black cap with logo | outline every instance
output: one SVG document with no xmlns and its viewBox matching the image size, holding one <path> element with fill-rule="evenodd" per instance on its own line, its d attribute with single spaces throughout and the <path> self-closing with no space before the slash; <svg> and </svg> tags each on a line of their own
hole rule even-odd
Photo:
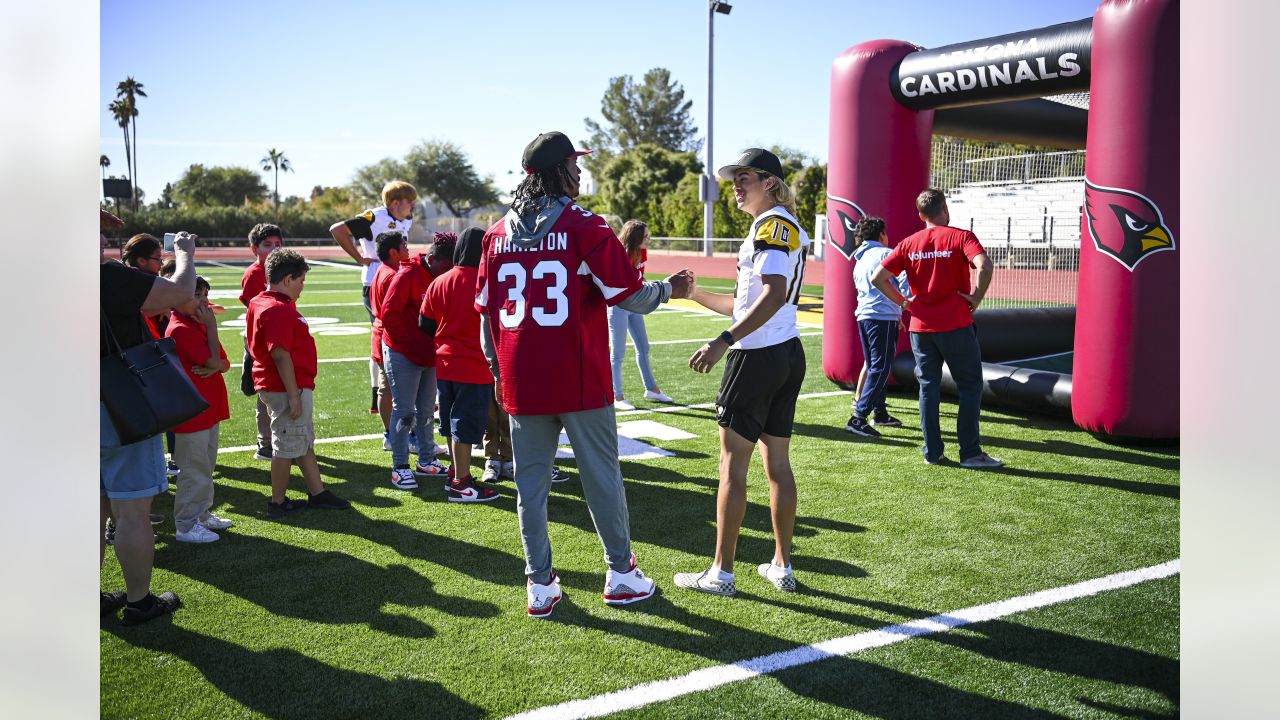
<svg viewBox="0 0 1280 720">
<path fill-rule="evenodd" d="M 782 178 L 782 169 L 780 161 L 777 156 L 767 150 L 759 148 L 748 148 L 741 155 L 736 163 L 720 168 L 717 174 L 722 178 L 730 181 L 734 180 L 734 175 L 738 170 L 746 168 L 766 172 L 780 179 Z"/>
<path fill-rule="evenodd" d="M 591 150 L 577 151 L 566 135 L 558 131 L 551 131 L 540 135 L 528 144 L 524 150 L 522 158 L 522 166 L 528 175 L 544 170 L 564 161 L 571 156 L 577 157 L 591 153 Z"/>
</svg>

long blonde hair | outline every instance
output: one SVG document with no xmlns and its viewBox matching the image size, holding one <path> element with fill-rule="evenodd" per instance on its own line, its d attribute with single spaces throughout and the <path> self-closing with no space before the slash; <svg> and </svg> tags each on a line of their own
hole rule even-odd
<svg viewBox="0 0 1280 720">
<path fill-rule="evenodd" d="M 641 247 L 648 232 L 648 226 L 642 221 L 633 219 L 626 222 L 619 233 L 619 239 L 626 250 L 630 262 L 634 265 L 639 262 Z"/>
<path fill-rule="evenodd" d="M 769 178 L 773 178 L 776 182 L 774 188 L 765 190 L 773 204 L 784 206 L 793 217 L 797 214 L 796 201 L 796 194 L 781 178 L 766 172 L 755 170 L 755 174 L 762 183 Z"/>
</svg>

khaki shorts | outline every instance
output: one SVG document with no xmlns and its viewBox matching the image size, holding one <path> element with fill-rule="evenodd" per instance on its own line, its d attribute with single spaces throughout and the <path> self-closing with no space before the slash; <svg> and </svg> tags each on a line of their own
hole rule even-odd
<svg viewBox="0 0 1280 720">
<path fill-rule="evenodd" d="M 378 364 L 378 388 L 380 393 L 388 397 L 390 396 L 390 388 L 388 379 L 385 370 L 384 364 Z"/>
<path fill-rule="evenodd" d="M 309 389 L 301 389 L 300 394 L 302 410 L 298 419 L 290 418 L 287 392 L 260 391 L 259 395 L 266 405 L 270 418 L 271 446 L 274 457 L 293 459 L 302 457 L 313 448 L 315 439 L 313 420 L 313 391 Z"/>
</svg>

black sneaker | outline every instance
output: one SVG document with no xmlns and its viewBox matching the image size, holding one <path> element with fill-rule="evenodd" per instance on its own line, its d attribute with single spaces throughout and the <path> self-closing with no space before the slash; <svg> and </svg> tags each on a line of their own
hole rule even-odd
<svg viewBox="0 0 1280 720">
<path fill-rule="evenodd" d="M 117 612 L 127 604 L 127 594 L 123 591 L 112 591 L 110 592 L 101 592 L 100 597 L 101 615 L 113 614 Z"/>
<path fill-rule="evenodd" d="M 845 431 L 866 437 L 874 438 L 878 438 L 882 435 L 870 425 L 864 418 L 860 418 L 856 415 L 852 415 L 845 427 Z"/>
<path fill-rule="evenodd" d="M 873 424 L 878 427 L 901 427 L 903 422 L 892 416 L 884 409 L 876 410 L 874 414 Z"/>
<path fill-rule="evenodd" d="M 268 500 L 266 516 L 270 519 L 278 519 L 290 512 L 306 508 L 308 505 L 307 501 L 287 498 L 281 503 L 274 503 Z"/>
<path fill-rule="evenodd" d="M 557 466 L 551 466 L 551 483 L 561 483 L 569 481 L 571 477 L 568 472 Z"/>
<path fill-rule="evenodd" d="M 168 460 L 166 467 L 166 475 L 167 479 L 175 479 L 181 472 L 180 467 L 172 460 Z"/>
<path fill-rule="evenodd" d="M 163 524 L 165 516 L 161 514 L 151 513 L 149 515 L 149 521 L 152 526 Z"/>
<path fill-rule="evenodd" d="M 326 489 L 320 493 L 310 496 L 308 502 L 309 506 L 313 508 L 328 509 L 350 509 L 351 503 Z"/>
<path fill-rule="evenodd" d="M 256 460 L 264 460 L 268 461 L 272 459 L 273 455 L 273 449 L 269 446 L 258 447 L 258 449 L 252 457 Z"/>
<path fill-rule="evenodd" d="M 182 606 L 181 601 L 174 592 L 165 592 L 160 595 L 149 594 L 145 600 L 151 600 L 150 605 L 144 609 L 126 604 L 123 612 L 121 625 L 136 625 L 170 613 Z"/>
</svg>

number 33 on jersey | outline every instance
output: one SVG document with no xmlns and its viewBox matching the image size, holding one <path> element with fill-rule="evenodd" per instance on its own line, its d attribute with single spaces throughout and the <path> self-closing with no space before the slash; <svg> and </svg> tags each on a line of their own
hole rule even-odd
<svg viewBox="0 0 1280 720">
<path fill-rule="evenodd" d="M 640 288 L 643 280 L 604 219 L 570 203 L 552 220 L 548 231 L 545 222 L 518 222 L 513 212 L 490 228 L 484 237 L 477 289 L 476 308 L 488 317 L 497 352 L 505 410 L 514 415 L 549 414 L 594 409 L 612 402 L 606 308 L 623 300 Z M 555 206 L 541 214 L 554 215 Z M 542 231 L 525 231 L 529 225 Z"/>
</svg>

